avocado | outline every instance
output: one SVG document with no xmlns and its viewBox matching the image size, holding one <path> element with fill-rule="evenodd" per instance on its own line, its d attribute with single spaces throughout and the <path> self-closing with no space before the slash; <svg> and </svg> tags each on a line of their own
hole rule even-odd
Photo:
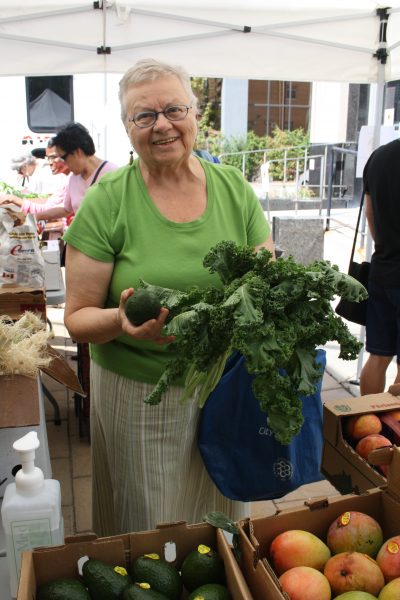
<svg viewBox="0 0 400 600">
<path fill-rule="evenodd" d="M 75 579 L 56 579 L 40 586 L 37 593 L 37 600 L 92 600 L 85 586 L 79 581 Z"/>
<path fill-rule="evenodd" d="M 190 592 L 201 586 L 210 583 L 225 584 L 225 572 L 223 560 L 217 552 L 211 548 L 205 545 L 199 545 L 197 549 L 189 553 L 184 560 L 181 567 L 181 575 L 184 586 Z"/>
<path fill-rule="evenodd" d="M 206 584 L 194 590 L 189 596 L 187 600 L 231 600 L 231 596 L 226 586 L 218 584 Z"/>
<path fill-rule="evenodd" d="M 117 600 L 120 596 L 125 588 L 132 583 L 124 568 L 122 570 L 127 574 L 122 574 L 114 569 L 114 567 L 100 560 L 90 558 L 83 564 L 82 571 L 82 576 L 91 596 L 95 600 Z"/>
<path fill-rule="evenodd" d="M 125 589 L 122 595 L 121 600 L 168 600 L 167 596 L 164 595 L 154 589 L 147 583 L 135 583 L 125 588 Z"/>
<path fill-rule="evenodd" d="M 132 577 L 135 582 L 146 582 L 150 584 L 151 588 L 163 594 L 171 600 L 179 600 L 182 592 L 183 586 L 180 575 L 176 568 L 156 554 L 146 554 L 136 558 L 132 567 Z"/>
<path fill-rule="evenodd" d="M 137 326 L 151 319 L 157 318 L 161 309 L 161 304 L 157 295 L 153 292 L 144 288 L 138 288 L 127 300 L 125 304 L 125 314 L 131 323 Z"/>
</svg>

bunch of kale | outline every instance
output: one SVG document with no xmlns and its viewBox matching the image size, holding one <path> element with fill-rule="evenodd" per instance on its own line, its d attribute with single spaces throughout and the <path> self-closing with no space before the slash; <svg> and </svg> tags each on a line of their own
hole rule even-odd
<svg viewBox="0 0 400 600">
<path fill-rule="evenodd" d="M 151 404 L 160 403 L 163 394 L 177 379 L 186 373 L 183 400 L 189 398 L 197 387 L 198 401 L 201 407 L 222 376 L 227 358 L 235 349 L 244 355 L 248 371 L 254 375 L 253 390 L 262 410 L 268 414 L 268 424 L 280 442 L 287 445 L 300 430 L 303 422 L 301 397 L 313 393 L 321 375 L 320 368 L 315 360 L 318 346 L 335 339 L 340 345 L 340 359 L 355 360 L 362 346 L 350 332 L 347 326 L 332 308 L 331 302 L 337 296 L 360 302 L 368 296 L 365 288 L 357 281 L 326 261 L 316 261 L 306 266 L 295 262 L 292 257 L 275 260 L 266 248 L 255 253 L 254 248 L 238 245 L 231 241 L 223 241 L 211 249 L 202 262 L 211 273 L 218 273 L 222 287 L 193 288 L 185 292 L 158 287 L 142 282 L 143 285 L 158 295 L 162 304 L 170 309 L 170 316 L 165 328 L 166 335 L 173 335 L 177 338 L 169 347 L 174 356 L 146 401 Z"/>
</svg>

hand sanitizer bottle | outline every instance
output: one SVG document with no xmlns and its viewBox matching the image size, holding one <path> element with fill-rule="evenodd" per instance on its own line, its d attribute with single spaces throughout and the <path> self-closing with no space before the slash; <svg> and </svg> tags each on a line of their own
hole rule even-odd
<svg viewBox="0 0 400 600">
<path fill-rule="evenodd" d="M 50 478 L 45 480 L 42 470 L 34 465 L 35 451 L 40 445 L 36 431 L 32 431 L 13 443 L 13 447 L 18 454 L 22 468 L 15 474 L 15 483 L 11 483 L 6 487 L 1 510 L 2 520 L 6 538 L 6 551 L 9 565 L 11 597 L 16 599 L 21 566 L 21 552 L 41 546 L 59 545 L 64 543 L 63 519 L 61 509 L 61 494 L 59 482 Z"/>
</svg>

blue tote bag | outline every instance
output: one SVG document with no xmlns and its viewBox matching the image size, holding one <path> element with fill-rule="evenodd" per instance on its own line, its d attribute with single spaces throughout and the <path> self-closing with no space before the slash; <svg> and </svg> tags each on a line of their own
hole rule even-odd
<svg viewBox="0 0 400 600">
<path fill-rule="evenodd" d="M 244 357 L 238 353 L 233 354 L 228 361 L 222 378 L 208 398 L 203 408 L 199 427 L 198 446 L 204 463 L 209 475 L 221 493 L 228 498 L 245 502 L 280 498 L 304 484 L 315 482 L 324 478 L 320 471 L 323 442 L 323 423 L 321 394 L 322 378 L 326 363 L 326 352 L 320 348 L 317 353 L 316 359 L 321 368 L 321 377 L 315 393 L 302 399 L 304 422 L 300 432 L 289 445 L 283 445 L 275 439 L 267 424 L 267 414 L 260 409 L 259 404 L 252 391 L 251 384 L 254 376 L 247 373 Z"/>
</svg>

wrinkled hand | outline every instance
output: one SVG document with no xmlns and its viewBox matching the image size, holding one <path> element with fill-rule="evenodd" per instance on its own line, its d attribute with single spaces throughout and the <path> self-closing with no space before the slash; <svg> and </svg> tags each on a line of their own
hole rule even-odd
<svg viewBox="0 0 400 600">
<path fill-rule="evenodd" d="M 159 345 L 165 345 L 170 343 L 175 340 L 175 336 L 163 336 L 162 331 L 169 312 L 167 308 L 162 307 L 159 316 L 155 319 L 151 319 L 138 326 L 133 325 L 128 319 L 125 313 L 125 304 L 127 300 L 134 292 L 133 288 L 129 288 L 121 293 L 119 308 L 119 319 L 121 324 L 122 332 L 129 335 L 137 340 L 145 340 L 152 341 Z"/>
</svg>

